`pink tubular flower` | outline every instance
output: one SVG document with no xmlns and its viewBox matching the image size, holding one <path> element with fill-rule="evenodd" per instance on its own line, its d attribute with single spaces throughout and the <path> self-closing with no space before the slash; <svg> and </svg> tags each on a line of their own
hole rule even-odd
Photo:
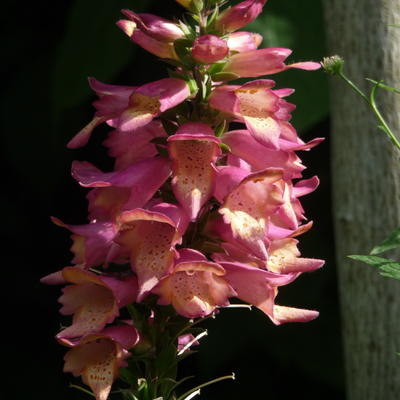
<svg viewBox="0 0 400 400">
<path fill-rule="evenodd" d="M 216 253 L 212 255 L 212 259 L 216 262 L 238 262 L 244 264 L 250 265 L 257 268 L 267 270 L 277 274 L 287 274 L 309 272 L 320 268 L 324 265 L 324 261 L 319 259 L 302 258 L 297 247 L 298 241 L 289 237 L 289 238 L 273 240 L 270 243 L 268 249 L 268 260 L 262 260 L 250 253 L 243 247 L 238 244 L 231 241 L 221 243 L 221 247 L 224 249 L 225 253 Z"/>
<path fill-rule="evenodd" d="M 141 301 L 158 283 L 160 279 L 166 275 L 172 266 L 175 254 L 174 245 L 180 242 L 183 233 L 187 225 L 187 220 L 177 206 L 164 203 L 156 206 L 151 210 L 137 209 L 123 213 L 121 217 L 122 228 L 119 237 L 116 239 L 118 243 L 129 251 L 131 255 L 131 265 L 138 278 L 139 290 L 137 301 Z"/>
<path fill-rule="evenodd" d="M 121 112 L 125 110 L 128 105 L 130 97 L 135 88 L 131 86 L 121 86 L 106 84 L 96 80 L 95 78 L 89 78 L 89 85 L 96 93 L 96 95 L 100 98 L 92 104 L 96 107 L 96 112 L 92 121 L 79 132 L 74 137 L 67 145 L 68 148 L 76 148 L 84 146 L 88 141 L 94 128 L 102 123 L 120 115 Z"/>
<path fill-rule="evenodd" d="M 192 57 L 197 61 L 206 64 L 214 63 L 224 58 L 228 55 L 229 50 L 227 42 L 219 37 L 214 35 L 209 34 L 198 37 L 194 42 L 192 49 Z"/>
<path fill-rule="evenodd" d="M 175 135 L 168 137 L 168 145 L 170 156 L 173 161 L 173 177 L 172 184 L 174 193 L 180 203 L 192 220 L 195 220 L 201 208 L 204 204 L 212 195 L 215 183 L 215 168 L 214 163 L 221 152 L 219 146 L 220 142 L 215 136 L 213 131 L 208 125 L 201 123 L 188 123 L 179 128 Z"/>
<path fill-rule="evenodd" d="M 81 162 L 75 161 L 72 166 L 72 175 L 78 181 L 80 185 L 85 187 L 96 188 L 88 194 L 90 215 L 91 219 L 113 221 L 123 211 L 139 207 L 143 207 L 152 197 L 162 184 L 164 183 L 171 173 L 169 160 L 159 157 L 152 158 L 140 161 L 122 170 L 108 173 L 104 173 L 88 162 Z"/>
<path fill-rule="evenodd" d="M 112 257 L 114 253 L 114 249 L 115 245 L 113 241 L 118 231 L 118 227 L 114 223 L 102 221 L 92 223 L 83 225 L 73 225 L 65 224 L 57 218 L 52 217 L 52 221 L 57 225 L 66 228 L 72 232 L 71 236 L 73 243 L 71 250 L 74 254 L 74 257 L 72 261 L 75 264 L 81 265 L 85 268 L 101 265 L 113 261 Z"/>
<path fill-rule="evenodd" d="M 251 50 L 233 55 L 225 65 L 222 72 L 233 73 L 240 77 L 259 77 L 265 75 L 274 74 L 290 68 L 296 68 L 306 70 L 316 70 L 321 67 L 319 63 L 313 62 L 300 62 L 288 65 L 284 63 L 285 59 L 293 52 L 289 49 L 283 48 L 268 48 L 264 49 Z"/>
<path fill-rule="evenodd" d="M 276 184 L 280 188 L 283 198 L 283 202 L 274 215 L 271 216 L 271 223 L 276 226 L 296 231 L 299 227 L 301 221 L 305 219 L 303 213 L 304 211 L 298 198 L 315 190 L 319 184 L 319 179 L 315 176 L 307 180 L 298 181 L 294 186 L 291 182 L 281 181 Z"/>
<path fill-rule="evenodd" d="M 232 32 L 237 30 L 253 21 L 262 11 L 263 7 L 267 0 L 246 0 L 232 7 L 230 7 L 223 11 L 217 19 L 216 22 L 216 28 L 221 32 Z"/>
<path fill-rule="evenodd" d="M 274 274 L 270 272 L 239 263 L 219 262 L 227 272 L 225 278 L 237 293 L 237 297 L 255 306 L 264 312 L 271 320 L 274 324 L 278 325 L 289 322 L 307 322 L 316 318 L 320 314 L 316 311 L 275 305 L 274 301 L 277 294 L 277 287 L 291 283 L 299 274 Z"/>
<path fill-rule="evenodd" d="M 285 124 L 291 117 L 291 111 L 296 107 L 282 99 L 282 96 L 292 92 L 290 90 L 285 92 L 271 90 L 276 82 L 269 80 L 256 80 L 258 81 L 249 82 L 241 86 L 223 86 L 216 88 L 210 98 L 210 106 L 226 113 L 230 113 L 246 124 L 247 129 L 254 138 L 256 140 L 267 148 L 276 150 L 280 148 L 280 137 L 286 128 Z"/>
<path fill-rule="evenodd" d="M 249 175 L 244 179 L 226 195 L 224 202 L 218 212 L 223 216 L 224 222 L 230 225 L 233 236 L 238 242 L 252 252 L 258 257 L 266 260 L 268 256 L 266 245 L 269 218 L 275 213 L 284 202 L 282 190 L 277 184 L 281 182 L 283 173 L 281 169 L 275 169 L 271 168 L 260 172 Z"/>
<path fill-rule="evenodd" d="M 119 20 L 116 25 L 129 37 L 131 41 L 138 45 L 150 53 L 156 56 L 161 58 L 172 59 L 176 59 L 178 58 L 175 52 L 174 47 L 172 43 L 160 41 L 152 37 L 147 35 L 140 30 L 136 29 L 136 25 L 134 22 L 127 20 Z"/>
<path fill-rule="evenodd" d="M 121 12 L 132 21 L 135 22 L 139 29 L 147 35 L 164 42 L 172 42 L 183 37 L 184 33 L 178 25 L 170 21 L 160 17 L 152 14 L 142 13 L 137 14 L 130 10 L 125 9 Z"/>
<path fill-rule="evenodd" d="M 63 295 L 58 299 L 63 306 L 60 311 L 64 315 L 74 314 L 72 325 L 62 330 L 56 337 L 61 341 L 69 341 L 89 334 L 98 332 L 105 327 L 106 323 L 111 323 L 119 314 L 119 309 L 135 300 L 138 288 L 136 277 L 130 277 L 122 280 L 111 277 L 104 276 L 100 276 L 88 271 L 73 267 L 67 267 L 62 270 L 62 275 L 66 282 L 73 284 L 64 288 Z"/>
<path fill-rule="evenodd" d="M 127 132 L 127 134 L 121 134 L 117 129 L 111 132 L 103 143 L 109 150 L 108 154 L 115 158 L 115 169 L 120 170 L 124 169 L 140 161 L 154 157 L 158 154 L 155 144 L 150 141 L 153 139 L 167 136 L 159 120 L 153 120 L 148 124 L 132 132 Z"/>
<path fill-rule="evenodd" d="M 227 43 L 230 51 L 243 52 L 252 50 L 256 50 L 261 43 L 263 39 L 261 35 L 257 33 L 247 32 L 234 32 L 229 34 L 227 38 Z"/>
<path fill-rule="evenodd" d="M 130 20 L 121 20 L 117 22 L 117 26 L 134 42 L 149 52 L 161 58 L 177 59 L 173 44 L 174 40 L 181 38 L 184 34 L 177 24 L 154 15 L 150 14 L 137 14 L 129 10 L 121 10 Z"/>
<path fill-rule="evenodd" d="M 219 264 L 209 261 L 200 252 L 190 249 L 183 249 L 179 251 L 179 257 L 170 273 L 165 278 L 161 280 L 158 286 L 153 289 L 153 293 L 160 295 L 158 303 L 162 305 L 172 304 L 176 311 L 180 314 L 188 318 L 203 317 L 212 313 L 217 306 L 225 306 L 229 304 L 228 298 L 237 294 L 223 278 L 225 271 Z"/>
<path fill-rule="evenodd" d="M 130 356 L 128 349 L 136 345 L 139 341 L 139 335 L 137 331 L 134 327 L 123 325 L 108 327 L 99 333 L 88 335 L 82 338 L 78 344 L 74 346 L 66 353 L 65 357 L 64 372 L 70 372 L 75 376 L 81 376 L 84 383 L 90 387 L 95 395 L 96 400 L 107 400 L 109 394 L 113 383 L 117 378 L 119 373 L 119 369 L 127 365 L 125 359 Z"/>
<path fill-rule="evenodd" d="M 115 122 L 117 129 L 122 132 L 129 132 L 146 125 L 163 112 L 178 105 L 190 96 L 190 90 L 188 85 L 184 80 L 176 78 L 164 78 L 138 87 L 133 93 L 130 98 L 128 107 Z"/>
<path fill-rule="evenodd" d="M 275 240 L 271 242 L 269 250 L 269 256 L 267 264 L 267 269 L 273 272 L 284 274 L 294 272 L 308 272 L 320 268 L 324 265 L 324 261 L 319 259 L 300 258 L 300 253 L 297 247 L 298 240 L 291 238 L 285 238 L 287 239 Z"/>
<path fill-rule="evenodd" d="M 254 139 L 248 130 L 236 130 L 234 131 L 227 132 L 221 137 L 221 141 L 229 146 L 232 154 L 247 162 L 251 167 L 254 172 L 272 167 L 278 168 L 282 168 L 284 173 L 284 179 L 301 178 L 302 172 L 305 168 L 302 164 L 300 158 L 292 151 L 275 150 L 269 149 Z M 279 140 L 279 147 L 281 147 L 281 140 Z"/>
</svg>

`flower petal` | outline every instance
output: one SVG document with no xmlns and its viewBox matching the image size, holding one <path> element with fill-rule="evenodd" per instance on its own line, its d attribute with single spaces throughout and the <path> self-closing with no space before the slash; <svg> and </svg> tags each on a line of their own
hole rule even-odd
<svg viewBox="0 0 400 400">
<path fill-rule="evenodd" d="M 230 224 L 235 239 L 262 259 L 268 259 L 267 250 L 265 244 L 268 227 L 268 219 L 278 208 L 282 203 L 282 192 L 273 184 L 282 178 L 283 171 L 280 169 L 271 169 L 273 168 L 247 176 L 226 198 L 224 203 L 219 211 L 223 216 L 225 222 Z"/>
<path fill-rule="evenodd" d="M 146 295 L 172 267 L 175 253 L 173 247 L 180 236 L 173 221 L 169 218 L 162 214 L 157 212 L 137 209 L 130 212 L 126 212 L 120 217 L 123 224 L 121 235 L 115 240 L 121 245 L 130 250 L 131 256 L 131 264 L 138 277 L 139 290 L 138 294 L 137 301 L 141 301 Z"/>
<path fill-rule="evenodd" d="M 169 137 L 169 152 L 173 162 L 173 174 L 172 185 L 174 193 L 179 202 L 188 214 L 192 221 L 195 220 L 201 208 L 208 199 L 212 196 L 214 189 L 216 173 L 215 168 L 213 164 L 220 153 L 219 140 L 214 136 L 202 135 L 177 134 Z"/>
</svg>

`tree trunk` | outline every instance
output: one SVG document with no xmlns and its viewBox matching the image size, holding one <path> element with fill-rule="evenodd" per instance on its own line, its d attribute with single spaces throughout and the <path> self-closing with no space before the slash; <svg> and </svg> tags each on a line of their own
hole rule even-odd
<svg viewBox="0 0 400 400">
<path fill-rule="evenodd" d="M 400 281 L 382 277 L 373 268 L 345 257 L 350 254 L 368 254 L 372 247 L 385 238 L 391 230 L 400 225 L 400 153 L 389 141 L 384 133 L 376 128 L 377 123 L 366 103 L 338 78 L 333 76 L 331 84 L 332 146 L 332 161 L 336 247 L 344 338 L 348 400 L 398 400 L 400 393 L 400 357 L 395 353 L 400 352 Z M 364 78 L 379 80 L 396 87 L 400 87 L 400 27 L 390 26 L 394 24 L 400 25 L 400 0 L 325 0 L 325 8 L 329 53 L 341 55 L 345 60 L 345 74 L 365 90 L 372 86 Z M 389 124 L 395 133 L 400 134 L 400 96 L 379 89 L 378 103 Z M 400 252 L 388 254 L 400 260 Z"/>
</svg>

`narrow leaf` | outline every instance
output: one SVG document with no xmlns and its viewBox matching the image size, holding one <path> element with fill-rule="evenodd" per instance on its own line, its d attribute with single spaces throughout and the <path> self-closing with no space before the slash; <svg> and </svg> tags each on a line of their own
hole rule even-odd
<svg viewBox="0 0 400 400">
<path fill-rule="evenodd" d="M 369 78 L 366 78 L 366 80 L 372 83 L 373 83 L 381 88 L 400 94 L 400 90 L 388 85 L 386 85 L 382 83 Z"/>
<path fill-rule="evenodd" d="M 373 248 L 370 254 L 372 255 L 379 254 L 386 251 L 399 247 L 400 247 L 400 227 L 398 227 L 390 233 L 390 235 L 382 242 Z"/>
<path fill-rule="evenodd" d="M 348 257 L 355 260 L 361 261 L 367 264 L 374 266 L 379 267 L 385 264 L 392 263 L 395 261 L 393 260 L 384 258 L 371 255 L 349 255 Z"/>
<path fill-rule="evenodd" d="M 392 264 L 384 265 L 380 267 L 381 275 L 387 277 L 400 280 L 400 264 L 398 263 L 394 263 Z"/>
</svg>

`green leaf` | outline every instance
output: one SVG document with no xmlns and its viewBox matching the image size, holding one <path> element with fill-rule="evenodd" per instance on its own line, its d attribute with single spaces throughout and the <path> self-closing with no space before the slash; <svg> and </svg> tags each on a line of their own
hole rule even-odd
<svg viewBox="0 0 400 400">
<path fill-rule="evenodd" d="M 370 254 L 372 255 L 379 254 L 386 251 L 396 248 L 400 247 L 400 227 L 398 227 L 390 233 L 390 235 L 382 242 L 373 248 Z"/>
<path fill-rule="evenodd" d="M 379 87 L 389 91 L 396 92 L 394 93 L 400 94 L 400 90 L 388 85 L 386 85 L 382 83 L 372 79 L 368 78 L 366 78 L 366 80 L 373 83 Z"/>
<path fill-rule="evenodd" d="M 371 255 L 349 255 L 348 257 L 355 260 L 361 261 L 369 265 L 379 267 L 385 264 L 396 262 L 393 260 L 384 258 Z"/>
<path fill-rule="evenodd" d="M 381 275 L 387 277 L 400 280 L 400 263 L 392 263 L 390 264 L 384 265 L 380 267 Z"/>
<path fill-rule="evenodd" d="M 393 260 L 375 256 L 371 255 L 350 255 L 349 258 L 356 260 L 361 261 L 369 265 L 379 268 L 380 272 L 382 276 L 388 277 L 400 280 L 400 263 Z"/>
</svg>

